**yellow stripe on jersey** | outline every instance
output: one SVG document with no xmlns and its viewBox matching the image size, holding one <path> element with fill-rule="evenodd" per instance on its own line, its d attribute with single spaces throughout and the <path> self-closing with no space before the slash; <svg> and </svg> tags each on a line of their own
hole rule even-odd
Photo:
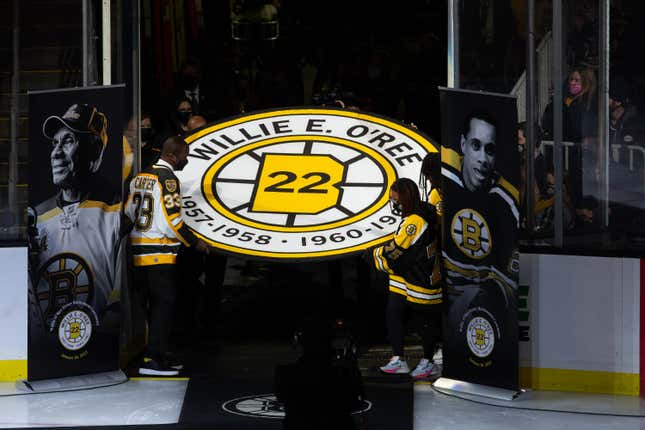
<svg viewBox="0 0 645 430">
<path fill-rule="evenodd" d="M 431 190 L 429 198 L 429 203 L 433 206 L 435 207 L 437 215 L 439 219 L 439 223 L 441 220 L 443 209 L 443 200 L 441 194 L 437 188 L 435 188 Z"/>
<path fill-rule="evenodd" d="M 421 236 L 427 227 L 427 223 L 419 215 L 413 214 L 406 218 L 405 222 L 402 224 L 394 238 L 396 245 L 403 249 L 407 249 L 415 243 Z"/>
<path fill-rule="evenodd" d="M 176 264 L 176 254 L 151 254 L 149 255 L 137 255 L 133 256 L 134 265 L 137 266 L 158 265 L 163 264 Z"/>
<path fill-rule="evenodd" d="M 46 212 L 38 217 L 38 222 L 42 222 L 50 219 L 61 214 L 63 212 L 62 211 L 59 207 L 55 207 Z"/>
<path fill-rule="evenodd" d="M 181 216 L 181 214 L 182 213 L 178 212 L 174 214 L 169 217 L 169 220 L 173 221 L 175 219 Z"/>
<path fill-rule="evenodd" d="M 384 249 L 383 245 L 373 250 L 373 255 L 375 268 L 380 271 L 390 273 L 392 272 L 388 265 L 387 260 L 383 255 Z"/>
<path fill-rule="evenodd" d="M 113 212 L 120 211 L 121 207 L 121 202 L 115 204 L 109 205 L 104 202 L 91 200 L 87 200 L 79 204 L 79 208 L 97 208 L 101 209 L 106 212 Z"/>
<path fill-rule="evenodd" d="M 183 224 L 183 219 L 175 226 L 173 222 L 181 217 L 177 216 L 171 219 L 166 209 L 165 204 L 160 204 L 165 218 L 167 220 L 168 224 L 174 232 L 177 238 L 186 246 L 190 246 L 190 244 L 183 238 L 179 232 L 179 230 Z M 160 196 L 164 195 L 162 186 L 158 181 L 156 185 L 160 188 Z M 180 212 L 177 213 L 180 214 Z"/>
<path fill-rule="evenodd" d="M 453 150 L 448 148 L 442 147 L 441 150 L 441 158 L 442 162 L 452 167 L 458 171 L 461 171 L 461 156 L 457 152 Z"/>
<path fill-rule="evenodd" d="M 429 300 L 420 299 L 408 296 L 407 297 L 407 301 L 418 304 L 429 305 L 442 303 L 442 298 L 435 299 Z"/>
<path fill-rule="evenodd" d="M 451 272 L 455 272 L 465 278 L 469 279 L 473 279 L 482 281 L 487 280 L 494 280 L 500 283 L 504 287 L 510 291 L 514 289 L 508 282 L 499 275 L 493 271 L 487 268 L 482 268 L 475 270 L 462 268 L 445 259 L 444 264 L 447 270 Z"/>
<path fill-rule="evenodd" d="M 152 244 L 156 245 L 160 244 L 165 245 L 177 245 L 181 243 L 181 241 L 170 238 L 159 238 L 131 237 L 131 243 L 134 245 L 145 245 Z"/>
<path fill-rule="evenodd" d="M 120 211 L 121 207 L 121 203 L 117 203 L 112 205 L 108 205 L 107 203 L 99 201 L 88 200 L 79 204 L 79 208 L 99 208 L 106 212 L 113 212 Z M 56 206 L 38 217 L 38 222 L 43 222 L 61 214 L 62 213 L 62 209 Z"/>
<path fill-rule="evenodd" d="M 500 176 L 498 180 L 498 184 L 512 196 L 516 203 L 519 201 L 519 192 L 516 187 L 515 187 L 505 179 L 504 178 Z"/>
<path fill-rule="evenodd" d="M 428 289 L 412 284 L 408 283 L 406 288 L 408 288 L 419 293 L 430 295 L 440 294 L 442 289 L 441 288 L 432 289 Z"/>
<path fill-rule="evenodd" d="M 537 214 L 550 207 L 554 205 L 555 198 L 553 197 L 545 200 L 541 199 L 535 204 L 534 213 Z"/>
</svg>

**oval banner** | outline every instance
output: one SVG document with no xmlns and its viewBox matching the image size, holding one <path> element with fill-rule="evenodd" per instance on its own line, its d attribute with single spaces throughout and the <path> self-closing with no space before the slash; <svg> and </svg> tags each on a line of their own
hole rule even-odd
<svg viewBox="0 0 645 430">
<path fill-rule="evenodd" d="M 250 257 L 285 261 L 320 259 L 358 252 L 387 240 L 398 224 L 398 219 L 391 214 L 389 206 L 389 186 L 400 176 L 418 181 L 422 160 L 427 153 L 437 151 L 437 145 L 420 132 L 397 121 L 374 115 L 345 110 L 320 108 L 293 108 L 252 113 L 209 126 L 187 137 L 190 147 L 188 167 L 177 173 L 182 185 L 183 217 L 188 226 L 199 236 L 216 248 Z"/>
</svg>

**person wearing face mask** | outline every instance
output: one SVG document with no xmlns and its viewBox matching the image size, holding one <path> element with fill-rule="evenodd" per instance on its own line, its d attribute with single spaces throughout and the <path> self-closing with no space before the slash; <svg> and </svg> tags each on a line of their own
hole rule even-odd
<svg viewBox="0 0 645 430">
<path fill-rule="evenodd" d="M 418 187 L 415 182 L 407 178 L 399 178 L 390 187 L 390 201 L 392 213 L 401 217 L 400 223 L 391 241 L 370 251 L 367 255 L 376 269 L 389 274 L 389 290 L 386 317 L 388 337 L 392 347 L 392 356 L 388 363 L 380 367 L 380 371 L 387 374 L 409 374 L 416 379 L 439 376 L 441 369 L 433 360 L 434 351 L 441 332 L 441 305 L 443 301 L 440 266 L 437 253 L 438 249 L 437 216 L 435 207 L 421 200 Z M 411 373 L 404 355 L 404 330 L 406 313 L 410 313 L 418 333 L 422 336 L 424 356 Z"/>
<path fill-rule="evenodd" d="M 144 113 L 141 118 L 140 128 L 141 138 L 141 168 L 145 169 L 158 159 L 161 153 L 158 142 L 155 128 L 153 126 L 153 121 L 150 114 Z"/>
<path fill-rule="evenodd" d="M 178 251 L 182 245 L 193 247 L 198 251 L 207 254 L 210 248 L 204 241 L 196 237 L 184 222 L 181 213 L 182 200 L 179 181 L 174 171 L 182 170 L 188 162 L 188 145 L 181 137 L 172 136 L 164 142 L 160 159 L 153 165 L 139 173 L 130 183 L 130 194 L 124 212 L 133 225 L 130 235 L 135 272 L 135 284 L 143 296 L 141 302 L 148 305 L 148 342 L 144 357 L 139 366 L 139 373 L 143 375 L 164 376 L 175 376 L 183 366 L 169 355 L 169 338 L 177 291 L 177 279 L 175 265 Z"/>
<path fill-rule="evenodd" d="M 593 194 L 597 186 L 596 181 L 596 175 L 598 156 L 598 117 L 597 113 L 598 109 L 595 72 L 589 68 L 582 66 L 572 68 L 565 83 L 564 96 L 562 109 L 563 141 L 577 144 L 570 149 L 569 164 L 569 170 L 571 174 L 571 191 L 575 206 L 579 208 L 588 207 L 589 198 L 584 198 L 584 194 Z M 545 109 L 541 122 L 542 128 L 548 138 L 553 139 L 553 101 Z"/>
<path fill-rule="evenodd" d="M 209 114 L 207 106 L 210 98 L 207 94 L 209 89 L 205 88 L 203 68 L 200 59 L 193 57 L 189 57 L 182 65 L 177 79 L 175 95 L 175 99 L 186 99 L 192 104 L 192 110 L 194 114 Z"/>
<path fill-rule="evenodd" d="M 575 67 L 570 73 L 566 82 L 563 103 L 563 140 L 571 142 L 581 142 L 584 137 L 597 135 L 597 105 L 596 78 L 593 70 L 583 67 Z M 541 122 L 542 127 L 547 137 L 553 138 L 553 101 L 544 110 Z"/>
<path fill-rule="evenodd" d="M 188 123 L 193 114 L 193 109 L 191 101 L 186 98 L 181 98 L 176 101 L 173 109 L 170 114 L 168 126 L 164 133 L 164 137 L 177 136 L 184 136 L 188 134 L 190 130 L 188 126 Z"/>
</svg>

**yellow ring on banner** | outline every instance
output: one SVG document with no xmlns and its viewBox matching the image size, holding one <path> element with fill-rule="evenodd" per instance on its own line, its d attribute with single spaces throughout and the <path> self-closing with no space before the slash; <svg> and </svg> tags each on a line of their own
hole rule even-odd
<svg viewBox="0 0 645 430">
<path fill-rule="evenodd" d="M 201 137 L 222 129 L 247 122 L 279 116 L 292 115 L 309 115 L 313 114 L 324 115 L 339 116 L 358 119 L 364 121 L 380 124 L 398 131 L 407 136 L 420 145 L 429 152 L 438 152 L 438 149 L 425 137 L 406 126 L 375 116 L 354 111 L 350 111 L 334 109 L 313 109 L 306 108 L 302 109 L 296 109 L 276 110 L 249 115 L 242 116 L 231 120 L 208 127 L 200 131 L 185 138 L 185 141 L 189 144 Z"/>
<path fill-rule="evenodd" d="M 285 143 L 294 141 L 311 140 L 313 136 L 297 135 L 269 139 L 250 144 L 229 153 L 215 162 L 206 172 L 202 180 L 202 191 L 208 203 L 219 213 L 240 224 L 258 229 L 279 232 L 302 232 L 321 231 L 350 224 L 373 214 L 388 202 L 389 198 L 388 191 L 390 184 L 396 179 L 397 175 L 395 170 L 385 157 L 369 147 L 344 139 L 328 136 L 315 136 L 316 141 L 334 143 L 353 148 L 359 152 L 367 154 L 383 169 L 386 176 L 382 196 L 367 209 L 354 216 L 333 223 L 303 227 L 284 227 L 254 222 L 232 213 L 226 208 L 221 205 L 213 193 L 212 183 L 216 174 L 228 161 L 249 151 L 276 143 Z"/>
</svg>

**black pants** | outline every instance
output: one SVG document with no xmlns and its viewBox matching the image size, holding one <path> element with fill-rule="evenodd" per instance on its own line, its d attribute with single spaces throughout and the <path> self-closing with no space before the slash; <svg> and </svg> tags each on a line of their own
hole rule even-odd
<svg viewBox="0 0 645 430">
<path fill-rule="evenodd" d="M 406 314 L 409 314 L 419 335 L 422 337 L 424 357 L 432 361 L 436 344 L 439 340 L 441 332 L 442 314 L 440 305 L 428 305 L 427 309 L 413 307 L 406 302 L 406 297 L 402 295 L 390 292 L 388 296 L 388 301 L 386 309 L 386 320 L 389 340 L 392 346 L 393 351 L 393 355 L 404 356 L 404 335 Z"/>
<path fill-rule="evenodd" d="M 176 269 L 174 264 L 163 264 L 161 265 L 143 266 L 135 267 L 135 279 L 136 287 L 142 296 L 141 301 L 147 310 L 148 334 L 148 342 L 145 356 L 157 359 L 162 358 L 168 351 L 170 332 L 173 323 L 176 299 Z"/>
</svg>

